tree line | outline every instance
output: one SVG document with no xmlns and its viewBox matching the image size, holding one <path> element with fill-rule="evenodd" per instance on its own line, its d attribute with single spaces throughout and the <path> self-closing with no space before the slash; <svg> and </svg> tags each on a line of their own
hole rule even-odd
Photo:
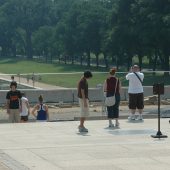
<svg viewBox="0 0 170 170">
<path fill-rule="evenodd" d="M 63 60 L 67 64 L 68 59 L 73 64 L 78 63 L 82 65 L 84 62 L 89 68 L 93 62 L 98 67 L 102 59 L 102 63 L 107 68 L 111 65 L 115 65 L 119 68 L 121 66 L 126 66 L 128 69 L 132 64 L 132 60 L 134 56 L 138 58 L 140 67 L 142 67 L 143 56 L 148 56 L 150 67 L 154 70 L 156 70 L 158 65 L 162 69 L 167 71 L 169 70 L 170 42 L 170 0 L 7 0 L 0 0 L 0 57 L 15 57 L 19 55 L 28 57 L 26 59 L 31 59 L 35 56 L 41 56 L 47 61 L 52 61 L 54 58 L 60 61 Z"/>
</svg>

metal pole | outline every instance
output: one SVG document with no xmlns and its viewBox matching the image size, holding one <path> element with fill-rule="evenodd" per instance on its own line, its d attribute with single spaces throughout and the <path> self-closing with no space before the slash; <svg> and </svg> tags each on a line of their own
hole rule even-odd
<svg viewBox="0 0 170 170">
<path fill-rule="evenodd" d="M 158 136 L 162 135 L 162 134 L 160 130 L 160 93 L 158 93 L 158 132 L 157 133 Z M 161 90 L 157 91 L 159 92 Z"/>
<path fill-rule="evenodd" d="M 160 90 L 160 84 L 158 84 L 158 92 L 157 90 L 158 98 L 158 130 L 156 135 L 151 135 L 151 137 L 156 138 L 160 138 L 158 139 L 162 138 L 166 138 L 169 136 L 163 135 L 162 134 L 160 130 L 160 92 L 161 88 Z"/>
</svg>

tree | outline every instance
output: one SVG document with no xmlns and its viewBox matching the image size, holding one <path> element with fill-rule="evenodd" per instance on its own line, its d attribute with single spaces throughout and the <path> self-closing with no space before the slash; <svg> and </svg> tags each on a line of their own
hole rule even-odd
<svg viewBox="0 0 170 170">
<path fill-rule="evenodd" d="M 51 60 L 52 63 L 51 48 L 53 43 L 52 39 L 53 39 L 54 32 L 54 28 L 49 26 L 44 26 L 40 27 L 35 33 L 34 31 L 33 38 L 33 43 L 36 54 L 40 55 L 41 56 L 45 57 L 45 59 L 46 63 L 47 63 L 49 56 Z"/>
<path fill-rule="evenodd" d="M 8 19 L 8 21 L 14 25 L 16 29 L 18 27 L 19 27 L 23 29 L 25 32 L 25 50 L 28 58 L 31 59 L 32 59 L 33 55 L 32 40 L 32 33 L 40 27 L 41 26 L 50 23 L 50 19 L 49 17 L 51 2 L 50 0 L 10 0 L 4 4 L 3 7 L 3 12 Z"/>
</svg>

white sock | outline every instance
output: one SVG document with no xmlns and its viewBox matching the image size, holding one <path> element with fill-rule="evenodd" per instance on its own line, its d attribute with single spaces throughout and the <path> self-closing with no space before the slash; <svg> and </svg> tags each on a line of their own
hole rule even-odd
<svg viewBox="0 0 170 170">
<path fill-rule="evenodd" d="M 119 123 L 118 119 L 116 122 L 115 120 L 115 124 L 119 124 Z"/>
<path fill-rule="evenodd" d="M 109 119 L 109 125 L 112 125 L 113 124 L 111 119 Z"/>
</svg>

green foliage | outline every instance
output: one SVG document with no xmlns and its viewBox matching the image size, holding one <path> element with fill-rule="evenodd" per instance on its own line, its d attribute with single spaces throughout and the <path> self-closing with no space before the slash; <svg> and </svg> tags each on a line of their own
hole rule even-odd
<svg viewBox="0 0 170 170">
<path fill-rule="evenodd" d="M 42 58 L 47 62 L 57 60 L 66 64 L 71 62 L 73 64 L 78 63 L 82 66 L 84 62 L 89 68 L 93 63 L 97 66 L 102 65 L 107 68 L 116 65 L 118 69 L 125 66 L 128 70 L 133 63 L 133 57 L 138 56 L 138 63 L 142 68 L 143 64 L 143 59 L 145 55 L 150 61 L 150 66 L 153 70 L 158 69 L 158 63 L 160 63 L 162 69 L 169 70 L 169 62 L 170 50 L 169 46 L 170 42 L 170 0 L 10 0 L 6 1 L 2 0 L 0 3 L 0 57 L 23 55 L 21 56 L 31 59 L 35 56 Z M 92 58 L 91 54 L 95 54 L 95 60 Z M 103 56 L 102 60 L 99 56 Z"/>
</svg>

